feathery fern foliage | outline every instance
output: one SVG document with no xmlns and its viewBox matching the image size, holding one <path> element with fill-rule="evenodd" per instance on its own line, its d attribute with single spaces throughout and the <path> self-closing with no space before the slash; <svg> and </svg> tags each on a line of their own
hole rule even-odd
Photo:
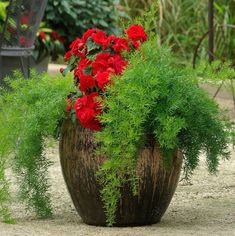
<svg viewBox="0 0 235 236">
<path fill-rule="evenodd" d="M 101 167 L 98 173 L 99 178 L 104 187 L 101 193 L 103 198 L 107 216 L 107 224 L 112 226 L 115 221 L 115 212 L 120 196 L 120 188 L 126 181 L 131 181 L 136 191 L 135 163 L 138 153 L 144 144 L 146 135 L 150 133 L 154 134 L 156 140 L 160 145 L 163 156 L 165 160 L 166 168 L 170 167 L 172 163 L 171 154 L 176 148 L 181 149 L 184 155 L 185 174 L 188 178 L 197 166 L 199 161 L 199 155 L 202 151 L 206 153 L 207 164 L 209 172 L 216 173 L 220 157 L 227 159 L 229 156 L 229 145 L 233 140 L 233 134 L 232 125 L 222 114 L 217 104 L 207 96 L 205 92 L 198 87 L 197 82 L 197 72 L 192 69 L 177 66 L 177 64 L 168 48 L 161 48 L 157 47 L 157 39 L 155 38 L 143 44 L 141 50 L 132 55 L 129 64 L 121 77 L 115 79 L 115 86 L 110 86 L 107 90 L 105 101 L 107 112 L 103 113 L 100 117 L 105 128 L 95 136 L 103 144 L 100 151 L 110 157 L 108 161 Z M 129 179 L 125 179 L 127 175 Z"/>
<path fill-rule="evenodd" d="M 47 171 L 52 162 L 47 159 L 44 154 L 45 138 L 55 135 L 56 128 L 63 117 L 65 106 L 65 98 L 72 88 L 72 80 L 68 79 L 56 78 L 45 75 L 39 75 L 33 72 L 30 80 L 25 80 L 20 73 L 16 72 L 14 77 L 18 79 L 7 79 L 8 89 L 2 89 L 0 97 L 0 189 L 0 216 L 5 221 L 10 222 L 10 214 L 6 205 L 10 199 L 8 184 L 5 174 L 6 168 L 12 167 L 19 183 L 19 198 L 26 203 L 29 209 L 34 211 L 40 217 L 47 217 L 51 215 L 52 211 L 50 199 L 48 178 Z"/>
</svg>

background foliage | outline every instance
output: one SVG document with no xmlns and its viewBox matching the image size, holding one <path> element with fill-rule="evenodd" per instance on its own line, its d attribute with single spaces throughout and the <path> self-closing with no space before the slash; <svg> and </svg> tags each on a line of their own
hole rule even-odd
<svg viewBox="0 0 235 236">
<path fill-rule="evenodd" d="M 139 0 L 122 0 L 121 3 L 127 13 L 133 18 L 137 16 L 143 16 L 145 11 L 158 2 L 159 9 L 156 27 L 161 42 L 167 44 L 172 47 L 173 51 L 176 52 L 184 63 L 192 60 L 195 49 L 200 40 L 207 31 L 208 5 L 208 1 L 192 0 L 158 0 L 160 1 L 152 0 L 145 1 Z M 229 59 L 234 61 L 235 55 L 235 28 L 230 27 L 235 24 L 235 13 L 234 15 L 235 4 L 235 0 L 222 0 L 220 1 L 215 1 L 215 24 L 216 28 L 215 43 L 215 52 L 216 58 L 222 60 Z M 206 36 L 199 50 L 199 57 L 204 59 L 207 54 L 208 42 Z"/>
<path fill-rule="evenodd" d="M 76 37 L 80 37 L 87 29 L 95 27 L 105 30 L 108 33 L 118 33 L 119 31 L 117 24 L 118 17 L 121 12 L 117 10 L 115 6 L 120 2 L 116 0 L 60 0 L 49 0 L 44 18 L 48 25 L 56 30 L 59 34 L 68 39 L 67 44 L 73 41 Z"/>
<path fill-rule="evenodd" d="M 5 1 L 1 1 L 3 2 L 0 2 L 0 33 L 2 31 L 2 27 L 4 22 L 4 20 L 6 16 L 6 8 L 8 4 L 9 3 Z"/>
<path fill-rule="evenodd" d="M 57 127 L 64 116 L 65 104 L 65 98 L 72 88 L 72 80 L 68 78 L 66 79 L 51 77 L 44 75 L 38 75 L 32 72 L 30 80 L 25 80 L 21 74 L 16 73 L 14 77 L 18 79 L 8 79 L 7 82 L 11 90 L 2 89 L 0 95 L 0 187 L 0 216 L 6 221 L 10 221 L 10 215 L 7 209 L 7 203 L 11 200 L 9 192 L 8 183 L 5 174 L 5 169 L 11 167 L 17 178 L 20 190 L 19 195 L 20 200 L 26 203 L 29 209 L 34 211 L 40 217 L 46 217 L 51 215 L 52 211 L 50 199 L 47 171 L 52 161 L 45 158 L 46 137 L 55 136 Z"/>
</svg>

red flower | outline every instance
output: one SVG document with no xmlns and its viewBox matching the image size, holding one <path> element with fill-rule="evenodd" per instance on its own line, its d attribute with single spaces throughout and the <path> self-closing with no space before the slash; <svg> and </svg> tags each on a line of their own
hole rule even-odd
<svg viewBox="0 0 235 236">
<path fill-rule="evenodd" d="M 94 92 L 90 94 L 77 99 L 74 105 L 74 107 L 76 111 L 76 115 L 80 122 L 83 127 L 92 129 L 97 131 L 101 129 L 101 126 L 96 116 L 101 113 L 101 107 L 100 103 L 96 100 L 98 96 L 98 93 L 94 93 Z"/>
<path fill-rule="evenodd" d="M 136 41 L 132 41 L 131 43 L 135 49 L 138 49 L 140 47 L 140 43 Z"/>
<path fill-rule="evenodd" d="M 59 36 L 57 32 L 54 31 L 50 33 L 52 39 L 54 40 L 58 40 L 59 38 Z"/>
<path fill-rule="evenodd" d="M 117 38 L 113 35 L 109 35 L 111 36 L 108 36 L 104 43 L 102 45 L 102 49 L 105 50 L 113 44 L 115 39 Z"/>
<path fill-rule="evenodd" d="M 84 75 L 83 70 L 79 68 L 76 68 L 74 71 L 74 76 L 75 78 L 79 78 Z"/>
<path fill-rule="evenodd" d="M 97 30 L 98 29 L 89 29 L 83 34 L 82 39 L 82 40 L 85 44 L 89 37 L 91 37 Z"/>
<path fill-rule="evenodd" d="M 126 39 L 120 38 L 116 38 L 114 41 L 114 45 L 112 47 L 116 53 L 120 53 L 126 50 L 126 51 L 130 51 L 129 44 L 128 46 L 128 41 Z"/>
<path fill-rule="evenodd" d="M 81 124 L 83 125 L 83 127 L 91 129 L 91 130 L 100 131 L 102 127 L 99 121 L 100 120 L 95 119 L 90 122 L 85 123 Z"/>
<path fill-rule="evenodd" d="M 57 33 L 58 32 L 52 31 L 54 32 L 50 32 L 52 33 L 50 34 L 53 40 L 56 41 L 57 40 L 61 42 L 62 43 L 64 43 L 64 38 Z"/>
<path fill-rule="evenodd" d="M 102 72 L 97 74 L 96 78 L 97 84 L 98 82 L 98 87 L 103 90 L 105 87 L 110 81 L 110 73 L 106 71 L 107 72 Z"/>
<path fill-rule="evenodd" d="M 40 32 L 39 33 L 39 37 L 41 40 L 45 40 L 46 38 L 46 33 L 42 31 Z"/>
<path fill-rule="evenodd" d="M 147 40 L 147 35 L 144 30 L 141 26 L 136 24 L 137 25 L 134 25 L 127 29 L 126 32 L 128 36 L 128 39 L 131 41 L 139 41 L 143 42 Z"/>
<path fill-rule="evenodd" d="M 21 45 L 21 46 L 25 46 L 26 44 L 26 38 L 24 36 L 20 36 L 19 41 Z"/>
<path fill-rule="evenodd" d="M 62 75 L 64 69 L 63 68 L 59 68 L 61 69 L 59 70 Z"/>
<path fill-rule="evenodd" d="M 29 25 L 29 17 L 27 16 L 22 16 L 20 19 L 20 23 L 23 24 Z"/>
<path fill-rule="evenodd" d="M 110 57 L 110 53 L 108 52 L 103 52 L 105 53 L 100 53 L 96 56 L 96 60 L 102 60 L 102 59 L 106 60 Z"/>
<path fill-rule="evenodd" d="M 121 55 L 117 54 L 113 55 L 115 56 L 109 58 L 108 61 L 109 67 L 114 69 L 116 75 L 117 74 L 121 74 L 125 68 L 125 66 L 126 66 L 128 62 L 123 59 Z"/>
<path fill-rule="evenodd" d="M 93 110 L 95 109 L 88 108 L 86 107 L 82 109 L 76 111 L 76 114 L 82 125 L 90 123 L 93 121 L 96 115 L 95 111 Z"/>
<path fill-rule="evenodd" d="M 86 53 L 85 43 L 79 38 L 75 38 L 77 39 L 73 41 L 70 45 L 71 53 L 79 57 L 84 58 Z"/>
<path fill-rule="evenodd" d="M 98 72 L 103 72 L 107 70 L 109 66 L 108 64 L 108 60 L 110 57 L 110 53 L 106 52 L 105 53 L 101 53 L 97 55 L 95 60 L 93 64 L 92 65 L 92 72 L 95 76 Z"/>
<path fill-rule="evenodd" d="M 64 61 L 68 61 L 72 55 L 72 51 L 70 50 L 71 51 L 66 52 L 64 56 Z"/>
<path fill-rule="evenodd" d="M 79 61 L 78 66 L 74 71 L 74 76 L 80 78 L 80 77 L 85 75 L 83 71 L 85 69 L 93 62 L 88 59 L 85 59 L 83 58 Z"/>
<path fill-rule="evenodd" d="M 80 91 L 85 92 L 90 88 L 94 87 L 95 86 L 95 82 L 94 78 L 90 75 L 81 75 L 79 78 L 80 84 L 80 88 L 79 86 Z"/>
<path fill-rule="evenodd" d="M 85 107 L 86 107 L 94 109 L 96 106 L 96 102 L 97 104 L 96 98 L 98 97 L 98 93 L 96 92 L 94 92 L 88 95 L 84 95 L 83 97 L 77 99 L 74 106 L 75 110 L 79 110 L 84 108 Z"/>
<path fill-rule="evenodd" d="M 91 66 L 92 61 L 91 60 L 82 58 L 79 62 L 78 64 L 78 68 L 82 69 L 86 69 L 90 64 Z"/>
<path fill-rule="evenodd" d="M 106 36 L 105 32 L 104 32 L 100 30 L 96 31 L 98 32 L 92 34 L 92 38 L 96 44 L 100 44 L 103 45 L 105 44 L 107 40 L 107 36 Z"/>
</svg>

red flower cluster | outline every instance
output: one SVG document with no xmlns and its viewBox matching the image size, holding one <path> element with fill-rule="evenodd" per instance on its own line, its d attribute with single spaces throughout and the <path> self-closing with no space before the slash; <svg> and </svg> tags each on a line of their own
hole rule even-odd
<svg viewBox="0 0 235 236">
<path fill-rule="evenodd" d="M 64 42 L 64 38 L 57 33 L 58 32 L 53 31 L 49 34 L 47 34 L 51 37 L 52 41 L 57 41 L 57 40 L 63 44 Z M 42 31 L 40 31 L 38 35 L 39 37 L 42 41 L 46 40 L 47 35 L 46 32 Z"/>
<path fill-rule="evenodd" d="M 63 45 L 64 41 L 64 38 L 57 33 L 56 31 L 52 31 L 50 34 L 51 37 L 53 41 L 59 40 L 57 41 L 60 41 Z"/>
<path fill-rule="evenodd" d="M 40 31 L 39 34 L 39 38 L 42 40 L 46 40 L 46 33 L 42 31 Z"/>
<path fill-rule="evenodd" d="M 126 30 L 127 37 L 117 37 L 113 35 L 108 36 L 106 33 L 98 29 L 90 29 L 83 34 L 82 38 L 77 38 L 70 44 L 70 50 L 65 54 L 64 59 L 69 62 L 70 69 L 74 70 L 74 77 L 75 83 L 83 94 L 82 97 L 75 98 L 74 107 L 77 119 L 78 119 L 83 127 L 89 128 L 95 130 L 100 130 L 101 126 L 97 117 L 102 111 L 100 102 L 96 99 L 99 97 L 102 98 L 102 94 L 105 90 L 105 87 L 111 82 L 110 77 L 113 75 L 121 75 L 128 62 L 127 59 L 123 57 L 123 52 L 130 52 L 140 47 L 140 44 L 147 40 L 147 35 L 142 27 L 138 25 L 134 25 Z M 71 105 L 66 107 L 68 111 L 72 109 Z M 63 74 L 66 69 L 61 71 Z"/>
<path fill-rule="evenodd" d="M 97 131 L 101 129 L 101 127 L 100 123 L 96 117 L 98 115 L 101 113 L 101 105 L 97 100 L 98 96 L 99 96 L 97 92 L 91 92 L 93 93 L 89 94 L 77 99 L 74 105 L 74 107 L 76 111 L 76 115 L 80 122 L 83 127 L 92 129 Z"/>
</svg>

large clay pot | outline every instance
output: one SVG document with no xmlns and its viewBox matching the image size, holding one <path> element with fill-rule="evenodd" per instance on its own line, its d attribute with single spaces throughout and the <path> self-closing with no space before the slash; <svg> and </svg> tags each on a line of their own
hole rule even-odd
<svg viewBox="0 0 235 236">
<path fill-rule="evenodd" d="M 77 123 L 74 125 L 70 119 L 66 119 L 63 124 L 62 129 L 60 143 L 60 157 L 63 174 L 67 187 L 77 211 L 85 223 L 92 225 L 97 225 L 102 226 L 106 225 L 106 219 L 102 201 L 100 195 L 101 187 L 96 178 L 96 173 L 100 165 L 105 161 L 105 157 L 95 155 L 95 150 L 97 146 L 94 140 L 94 135 L 92 131 L 83 128 Z M 131 186 L 124 186 L 122 190 L 122 197 L 120 200 L 116 215 L 116 222 L 115 226 L 131 226 L 151 224 L 159 222 L 167 208 L 171 200 L 176 188 L 180 174 L 182 162 L 182 156 L 180 152 L 175 153 L 173 160 L 173 164 L 171 170 L 166 170 L 163 165 L 163 161 L 160 154 L 158 145 L 149 139 L 145 148 L 141 151 L 138 162 L 137 173 L 140 179 L 139 196 L 132 196 Z"/>
</svg>

